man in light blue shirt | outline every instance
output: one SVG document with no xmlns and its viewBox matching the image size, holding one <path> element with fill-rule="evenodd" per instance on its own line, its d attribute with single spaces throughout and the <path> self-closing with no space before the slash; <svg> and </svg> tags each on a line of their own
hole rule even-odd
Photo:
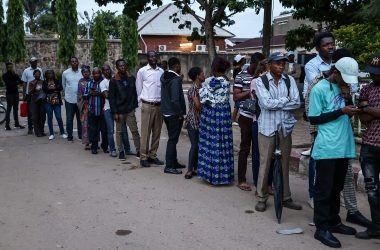
<svg viewBox="0 0 380 250">
<path fill-rule="evenodd" d="M 68 141 L 73 141 L 73 124 L 74 114 L 76 117 L 77 122 L 78 138 L 81 139 L 82 137 L 81 128 L 80 113 L 77 104 L 77 98 L 78 86 L 79 80 L 83 77 L 78 67 L 79 63 L 77 57 L 72 57 L 70 60 L 71 67 L 64 71 L 62 75 L 62 84 L 64 91 L 65 95 L 64 97 L 65 101 L 66 117 L 66 128 L 68 135 Z"/>
</svg>

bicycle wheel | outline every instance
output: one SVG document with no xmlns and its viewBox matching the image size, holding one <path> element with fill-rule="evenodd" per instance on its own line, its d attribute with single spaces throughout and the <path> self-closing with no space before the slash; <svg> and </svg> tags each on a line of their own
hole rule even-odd
<svg viewBox="0 0 380 250">
<path fill-rule="evenodd" d="M 1 95 L 0 98 L 0 105 L 3 105 L 6 110 L 7 108 L 7 104 L 6 97 L 3 95 Z"/>
<path fill-rule="evenodd" d="M 6 110 L 4 106 L 0 106 L 0 124 L 3 124 L 5 122 L 6 114 Z"/>
</svg>

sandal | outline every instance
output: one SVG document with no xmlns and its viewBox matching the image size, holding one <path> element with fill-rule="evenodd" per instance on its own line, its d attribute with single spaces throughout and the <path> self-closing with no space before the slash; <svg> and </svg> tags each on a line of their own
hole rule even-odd
<svg viewBox="0 0 380 250">
<path fill-rule="evenodd" d="M 246 191 L 252 191 L 251 187 L 246 183 L 244 182 L 245 183 L 240 183 L 238 186 L 241 190 Z"/>
<path fill-rule="evenodd" d="M 193 177 L 193 173 L 194 172 L 190 171 L 186 173 L 184 177 L 186 178 L 184 179 L 191 179 Z"/>
</svg>

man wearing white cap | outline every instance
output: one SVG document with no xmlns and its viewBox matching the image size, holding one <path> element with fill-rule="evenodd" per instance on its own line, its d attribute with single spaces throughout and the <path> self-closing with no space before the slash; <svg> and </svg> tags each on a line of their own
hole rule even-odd
<svg viewBox="0 0 380 250">
<path fill-rule="evenodd" d="M 289 51 L 287 54 L 288 61 L 285 65 L 285 68 L 284 73 L 285 73 L 293 77 L 298 85 L 299 82 L 299 79 L 301 75 L 301 65 L 295 62 L 295 54 L 293 51 Z"/>
<path fill-rule="evenodd" d="M 327 246 L 336 248 L 341 247 L 340 241 L 331 234 L 338 233 L 348 235 L 355 235 L 356 231 L 354 228 L 343 225 L 339 216 L 340 204 L 340 193 L 343 189 L 347 170 L 349 164 L 349 160 L 356 157 L 354 137 L 350 119 L 351 116 L 359 113 L 359 109 L 351 105 L 346 106 L 345 100 L 341 90 L 347 88 L 347 84 L 358 83 L 358 63 L 352 58 L 344 57 L 336 62 L 327 78 L 323 79 L 317 84 L 311 90 L 308 116 L 311 124 L 318 125 L 318 133 L 313 146 L 312 155 L 316 162 L 316 173 L 314 203 L 314 221 L 317 229 L 314 236 L 318 240 Z"/>
<path fill-rule="evenodd" d="M 37 68 L 37 63 L 38 59 L 35 57 L 31 57 L 29 61 L 30 63 L 30 67 L 26 68 L 23 72 L 21 79 L 23 83 L 23 100 L 27 102 L 28 110 L 28 134 L 33 134 L 33 127 L 32 112 L 32 108 L 31 97 L 29 94 L 29 83 L 33 80 L 35 79 L 33 75 L 34 70 L 39 70 L 41 74 L 41 80 L 43 80 L 43 76 L 42 69 L 38 67 Z"/>
</svg>

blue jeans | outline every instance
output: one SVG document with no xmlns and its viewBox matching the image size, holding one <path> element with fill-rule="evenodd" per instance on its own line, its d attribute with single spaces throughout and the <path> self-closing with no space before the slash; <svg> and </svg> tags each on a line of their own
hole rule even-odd
<svg viewBox="0 0 380 250">
<path fill-rule="evenodd" d="M 31 100 L 31 95 L 27 94 L 26 97 L 27 106 L 28 110 L 27 122 L 28 124 L 28 129 L 31 130 L 33 129 L 33 119 L 32 114 L 33 110 L 33 106 L 32 106 L 33 104 Z"/>
<path fill-rule="evenodd" d="M 64 129 L 63 122 L 61 114 L 61 105 L 51 105 L 47 103 L 45 103 L 45 108 L 47 115 L 48 121 L 49 133 L 50 135 L 54 135 L 53 124 L 53 111 L 56 118 L 60 131 L 60 133 L 61 135 L 65 133 Z"/>
<path fill-rule="evenodd" d="M 309 163 L 309 198 L 313 198 L 315 193 L 315 180 L 316 164 L 315 160 L 310 156 Z"/>
<path fill-rule="evenodd" d="M 110 109 L 104 111 L 104 118 L 106 122 L 107 128 L 107 135 L 110 152 L 116 151 L 115 145 L 114 134 L 115 130 L 114 129 L 114 121 L 113 116 L 110 110 Z M 125 152 L 130 152 L 130 147 L 128 133 L 127 128 L 124 123 L 124 125 L 122 128 L 122 139 Z"/>
</svg>

